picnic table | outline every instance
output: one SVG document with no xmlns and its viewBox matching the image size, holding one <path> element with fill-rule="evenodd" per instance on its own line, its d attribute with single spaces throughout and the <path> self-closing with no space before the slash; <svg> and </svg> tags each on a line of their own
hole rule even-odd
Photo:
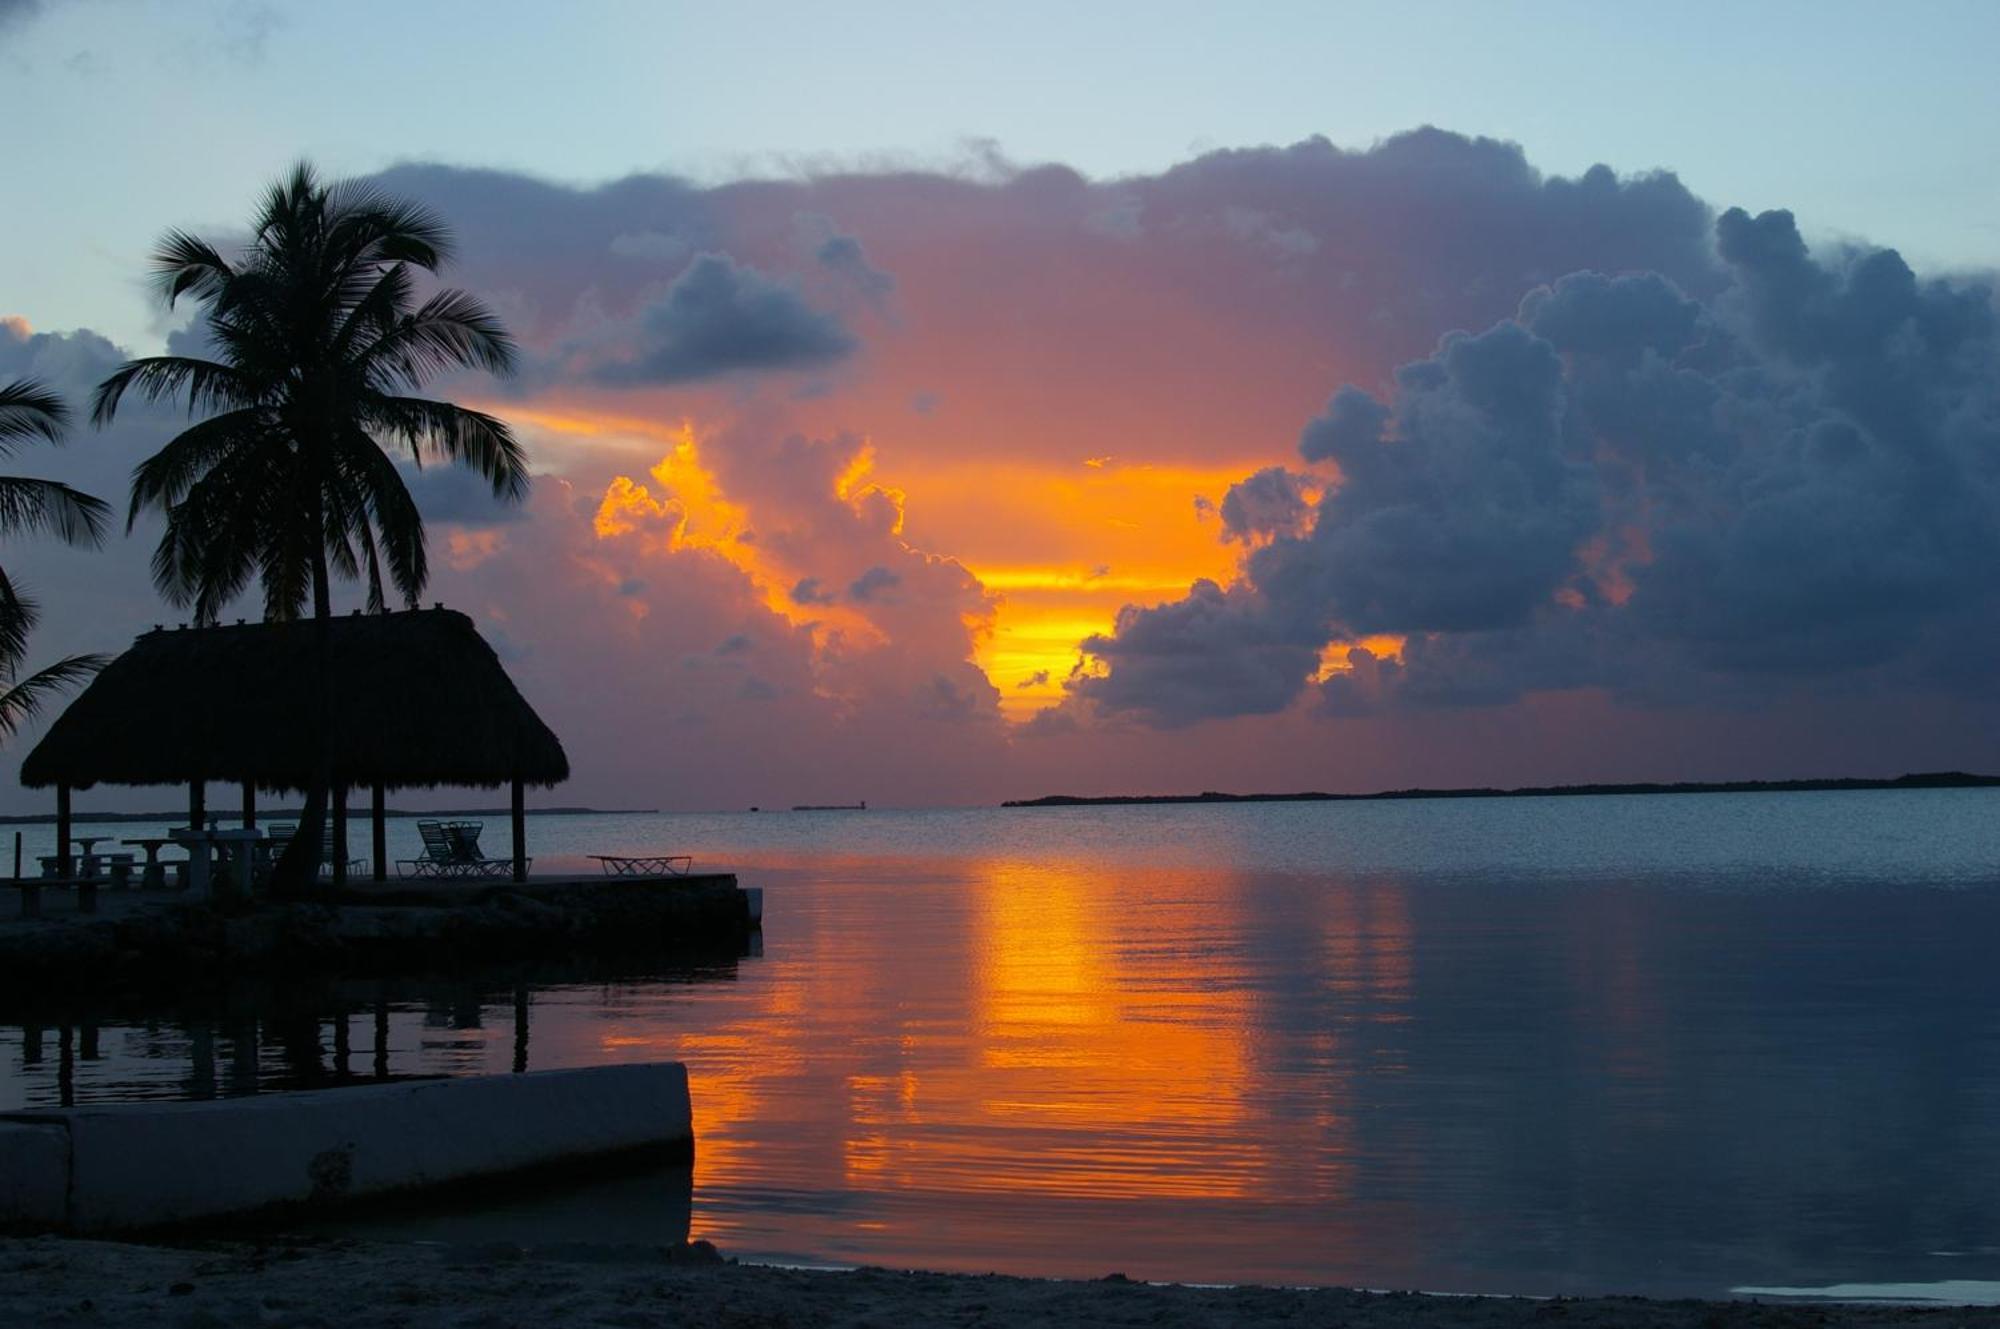
<svg viewBox="0 0 2000 1329">
<path fill-rule="evenodd" d="M 214 859 L 219 855 L 224 863 L 235 866 L 237 880 L 231 884 L 236 891 L 248 894 L 253 878 L 253 858 L 256 845 L 264 838 L 258 830 L 247 828 L 237 830 L 177 828 L 170 833 L 170 841 L 188 848 L 189 856 L 187 883 L 192 897 L 199 899 L 212 898 Z"/>
<path fill-rule="evenodd" d="M 653 876 L 686 876 L 691 869 L 692 859 L 690 855 L 617 855 L 593 854 L 586 856 L 598 860 L 607 875 Z"/>
<path fill-rule="evenodd" d="M 145 851 L 146 861 L 142 871 L 141 884 L 143 889 L 152 890 L 164 889 L 165 883 L 164 865 L 159 861 L 158 853 L 163 846 L 179 842 L 166 836 L 126 838 L 121 843 L 141 848 Z"/>
</svg>

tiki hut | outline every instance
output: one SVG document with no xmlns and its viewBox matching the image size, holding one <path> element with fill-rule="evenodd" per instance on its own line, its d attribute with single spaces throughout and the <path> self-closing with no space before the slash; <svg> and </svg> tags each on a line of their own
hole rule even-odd
<svg viewBox="0 0 2000 1329">
<path fill-rule="evenodd" d="M 317 756 L 313 735 L 314 623 L 302 621 L 149 631 L 101 671 L 56 720 L 20 767 L 24 786 L 56 788 L 59 852 L 68 857 L 70 792 L 97 784 L 188 784 L 191 825 L 202 823 L 206 782 L 241 784 L 245 825 L 254 825 L 256 791 L 301 791 L 309 781 Z M 347 792 L 364 787 L 372 792 L 374 871 L 378 881 L 385 876 L 384 794 L 388 789 L 511 786 L 514 876 L 525 877 L 524 787 L 554 785 L 568 778 L 569 764 L 556 736 L 528 705 L 467 615 L 440 608 L 337 618 L 327 624 L 334 846 L 344 844 Z M 334 853 L 337 880 L 345 868 Z"/>
</svg>

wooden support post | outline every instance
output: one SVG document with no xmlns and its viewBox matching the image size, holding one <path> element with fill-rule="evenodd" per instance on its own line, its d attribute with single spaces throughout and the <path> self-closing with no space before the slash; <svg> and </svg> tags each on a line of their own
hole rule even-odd
<svg viewBox="0 0 2000 1329">
<path fill-rule="evenodd" d="M 244 829 L 253 831 L 256 827 L 256 790 L 254 781 L 245 780 L 242 786 L 242 824 Z"/>
<path fill-rule="evenodd" d="M 518 883 L 525 883 L 528 877 L 525 838 L 524 781 L 517 775 L 512 781 L 511 794 L 511 819 L 513 859 L 513 880 Z"/>
<path fill-rule="evenodd" d="M 379 883 L 387 880 L 386 870 L 387 864 L 385 805 L 385 786 L 377 781 L 372 787 L 372 838 L 373 880 Z"/>
<path fill-rule="evenodd" d="M 190 782 L 189 791 L 189 831 L 199 832 L 206 829 L 205 792 L 205 783 L 198 779 Z"/>
<path fill-rule="evenodd" d="M 346 884 L 347 847 L 347 798 L 348 790 L 344 782 L 336 781 L 331 791 L 332 813 L 332 842 L 329 854 L 332 867 L 332 883 L 336 889 Z"/>
<path fill-rule="evenodd" d="M 57 783 L 56 836 L 57 840 L 56 853 L 59 878 L 67 880 L 73 876 L 72 837 L 71 789 L 66 783 Z"/>
</svg>

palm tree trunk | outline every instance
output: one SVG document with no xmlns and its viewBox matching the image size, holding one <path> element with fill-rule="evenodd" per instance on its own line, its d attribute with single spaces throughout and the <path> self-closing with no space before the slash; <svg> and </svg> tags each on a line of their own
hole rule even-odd
<svg viewBox="0 0 2000 1329">
<path fill-rule="evenodd" d="M 302 895 L 316 886 L 319 866 L 325 856 L 324 848 L 328 801 L 331 784 L 330 625 L 332 618 L 329 575 L 323 541 L 316 538 L 313 573 L 313 624 L 314 642 L 309 714 L 310 735 L 315 758 L 305 795 L 298 832 L 272 871 L 272 893 Z M 314 520 L 315 535 L 319 534 L 320 522 Z"/>
</svg>

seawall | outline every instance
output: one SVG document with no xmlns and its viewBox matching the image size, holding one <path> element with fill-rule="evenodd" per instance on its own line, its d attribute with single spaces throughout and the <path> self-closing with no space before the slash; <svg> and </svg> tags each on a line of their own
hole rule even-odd
<svg viewBox="0 0 2000 1329">
<path fill-rule="evenodd" d="M 675 1062 L 456 1079 L 441 1079 L 185 1103 L 134 1103 L 8 1114 L 0 1118 L 0 1226 L 81 1234 L 127 1232 L 264 1214 L 293 1214 L 511 1175 L 631 1156 L 657 1162 L 692 1159 L 693 1133 L 686 1069 Z"/>
</svg>

